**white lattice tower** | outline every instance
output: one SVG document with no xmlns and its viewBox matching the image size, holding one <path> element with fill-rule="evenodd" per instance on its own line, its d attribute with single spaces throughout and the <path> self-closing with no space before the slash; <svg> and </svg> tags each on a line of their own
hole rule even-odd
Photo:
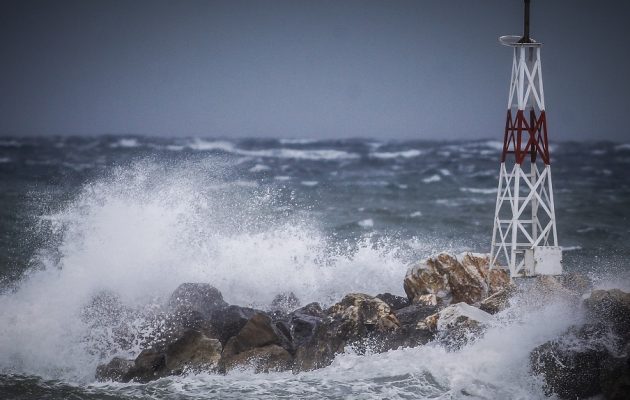
<svg viewBox="0 0 630 400">
<path fill-rule="evenodd" d="M 491 253 L 491 266 L 508 267 L 511 277 L 562 274 L 562 252 L 558 244 L 546 120 L 543 82 L 540 56 L 541 44 L 529 39 L 529 1 L 526 0 L 526 16 L 525 35 L 521 38 L 506 35 L 500 39 L 502 43 L 513 48 L 513 61 L 507 113 L 494 220 Z"/>
</svg>

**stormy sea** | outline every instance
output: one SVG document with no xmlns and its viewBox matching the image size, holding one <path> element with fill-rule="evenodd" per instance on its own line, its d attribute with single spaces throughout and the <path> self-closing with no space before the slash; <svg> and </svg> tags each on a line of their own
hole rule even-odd
<svg viewBox="0 0 630 400">
<path fill-rule="evenodd" d="M 266 310 L 278 293 L 293 292 L 301 305 L 317 302 L 325 309 L 350 293 L 405 295 L 403 280 L 410 264 L 442 251 L 489 253 L 502 142 L 494 140 L 463 141 L 426 141 L 270 139 L 157 138 L 138 136 L 0 138 L 0 397 L 28 399 L 241 398 L 476 399 L 524 399 L 545 397 L 541 377 L 530 370 L 530 352 L 584 318 L 551 297 L 535 308 L 515 301 L 507 310 L 494 315 L 485 334 L 453 350 L 436 340 L 421 346 L 379 352 L 344 350 L 328 366 L 310 371 L 257 373 L 245 367 L 224 373 L 191 372 L 142 383 L 95 380 L 96 368 L 116 355 L 132 359 L 142 350 L 142 342 L 121 344 L 115 338 L 121 325 L 135 337 L 151 337 L 147 316 L 164 306 L 175 289 L 184 282 L 206 282 L 220 290 L 226 303 Z M 630 144 L 606 142 L 553 142 L 551 150 L 558 237 L 564 251 L 564 270 L 588 275 L 596 288 L 630 290 L 630 249 L 628 212 L 630 208 Z M 117 297 L 126 310 L 124 322 L 89 310 L 94 296 L 105 291 Z"/>
</svg>

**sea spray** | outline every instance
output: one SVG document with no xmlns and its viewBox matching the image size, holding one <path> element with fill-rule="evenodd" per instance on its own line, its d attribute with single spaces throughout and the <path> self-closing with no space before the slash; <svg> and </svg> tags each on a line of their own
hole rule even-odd
<svg viewBox="0 0 630 400">
<path fill-rule="evenodd" d="M 227 184 L 221 180 L 222 171 L 208 170 L 208 165 L 188 164 L 165 167 L 145 161 L 115 170 L 105 178 L 86 184 L 79 195 L 58 212 L 45 218 L 51 238 L 49 244 L 52 248 L 40 252 L 39 268 L 27 273 L 17 291 L 0 296 L 0 354 L 6 355 L 0 362 L 3 371 L 33 374 L 50 378 L 91 381 L 97 364 L 114 353 L 135 354 L 140 350 L 140 342 L 121 348 L 117 343 L 115 330 L 122 325 L 136 337 L 147 336 L 148 319 L 152 318 L 176 286 L 183 282 L 209 282 L 219 288 L 229 303 L 266 307 L 277 293 L 292 291 L 304 302 L 319 301 L 327 305 L 349 292 L 392 292 L 401 294 L 405 263 L 396 257 L 394 250 L 374 244 L 368 237 L 353 246 L 332 246 L 314 222 L 297 213 L 278 212 L 278 205 L 285 201 L 278 193 Z M 122 319 L 105 323 L 95 316 L 85 319 L 86 307 L 104 293 L 109 293 L 120 301 L 125 311 L 119 314 Z"/>
</svg>

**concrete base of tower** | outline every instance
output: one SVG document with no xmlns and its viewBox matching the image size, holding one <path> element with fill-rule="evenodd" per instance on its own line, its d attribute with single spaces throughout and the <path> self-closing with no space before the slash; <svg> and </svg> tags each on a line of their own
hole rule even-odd
<svg viewBox="0 0 630 400">
<path fill-rule="evenodd" d="M 531 249 L 525 250 L 524 259 L 524 275 L 528 276 L 545 275 L 560 275 L 563 273 L 562 260 L 562 248 L 558 246 L 535 246 Z"/>
</svg>

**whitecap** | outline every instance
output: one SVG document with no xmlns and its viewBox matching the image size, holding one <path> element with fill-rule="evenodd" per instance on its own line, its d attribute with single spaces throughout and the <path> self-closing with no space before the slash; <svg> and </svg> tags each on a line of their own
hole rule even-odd
<svg viewBox="0 0 630 400">
<path fill-rule="evenodd" d="M 289 176 L 275 176 L 274 179 L 280 181 L 287 181 L 291 179 L 291 177 Z"/>
<path fill-rule="evenodd" d="M 496 188 L 471 188 L 463 187 L 459 189 L 461 190 L 459 191 L 477 194 L 489 194 L 496 193 L 498 189 Z"/>
<path fill-rule="evenodd" d="M 440 175 L 435 174 L 433 175 L 428 177 L 421 180 L 425 183 L 430 183 L 437 182 L 441 181 L 442 177 L 441 179 Z"/>
<path fill-rule="evenodd" d="M 451 172 L 447 169 L 440 169 L 439 172 L 444 176 L 450 176 L 452 175 Z"/>
<path fill-rule="evenodd" d="M 617 145 L 613 148 L 617 151 L 625 151 L 630 150 L 630 143 L 624 143 L 622 144 Z"/>
<path fill-rule="evenodd" d="M 110 144 L 110 147 L 115 148 L 131 148 L 138 147 L 139 145 L 138 140 L 134 138 L 122 138 L 117 141 L 117 142 Z"/>
<path fill-rule="evenodd" d="M 186 146 L 179 145 L 175 145 L 171 144 L 166 146 L 166 149 L 172 151 L 182 151 L 185 147 Z"/>
<path fill-rule="evenodd" d="M 10 163 L 11 161 L 12 160 L 8 157 L 0 157 L 0 163 Z"/>
<path fill-rule="evenodd" d="M 414 211 L 416 212 L 412 212 L 409 216 L 412 218 L 418 218 L 422 216 L 423 215 L 421 211 Z"/>
<path fill-rule="evenodd" d="M 374 222 L 373 219 L 365 219 L 358 222 L 357 223 L 360 227 L 365 228 L 370 228 L 374 226 Z"/>
<path fill-rule="evenodd" d="M 267 171 L 271 169 L 271 168 L 266 165 L 262 164 L 256 164 L 256 165 L 249 169 L 249 172 L 255 173 L 260 172 Z"/>
<path fill-rule="evenodd" d="M 305 186 L 312 187 L 317 186 L 319 182 L 317 181 L 302 181 L 301 184 Z"/>
<path fill-rule="evenodd" d="M 368 155 L 371 157 L 381 159 L 407 158 L 411 158 L 419 156 L 423 153 L 419 150 L 415 149 L 411 149 L 403 151 L 395 152 L 373 152 Z"/>
<path fill-rule="evenodd" d="M 504 142 L 493 140 L 489 140 L 487 141 L 482 142 L 482 145 L 494 149 L 494 150 L 503 151 Z"/>
<path fill-rule="evenodd" d="M 562 251 L 565 252 L 573 251 L 582 250 L 582 247 L 578 245 L 574 245 L 576 246 L 562 246 Z"/>
<path fill-rule="evenodd" d="M 21 147 L 22 145 L 22 144 L 15 140 L 0 140 L 0 147 Z"/>
<path fill-rule="evenodd" d="M 227 141 L 209 141 L 197 138 L 196 138 L 186 146 L 194 150 L 203 151 L 208 151 L 219 150 L 227 152 L 234 152 L 234 144 Z"/>
<path fill-rule="evenodd" d="M 316 143 L 318 141 L 317 139 L 307 138 L 282 138 L 284 139 L 279 139 L 280 144 L 296 144 L 300 145 Z"/>
<path fill-rule="evenodd" d="M 358 154 L 334 149 L 311 149 L 305 150 L 295 149 L 279 148 L 252 150 L 243 149 L 236 147 L 233 143 L 226 141 L 208 141 L 200 139 L 196 139 L 188 145 L 191 149 L 201 151 L 222 151 L 234 154 L 253 157 L 282 158 L 292 159 L 315 160 L 327 161 L 356 159 L 360 157 Z"/>
</svg>

